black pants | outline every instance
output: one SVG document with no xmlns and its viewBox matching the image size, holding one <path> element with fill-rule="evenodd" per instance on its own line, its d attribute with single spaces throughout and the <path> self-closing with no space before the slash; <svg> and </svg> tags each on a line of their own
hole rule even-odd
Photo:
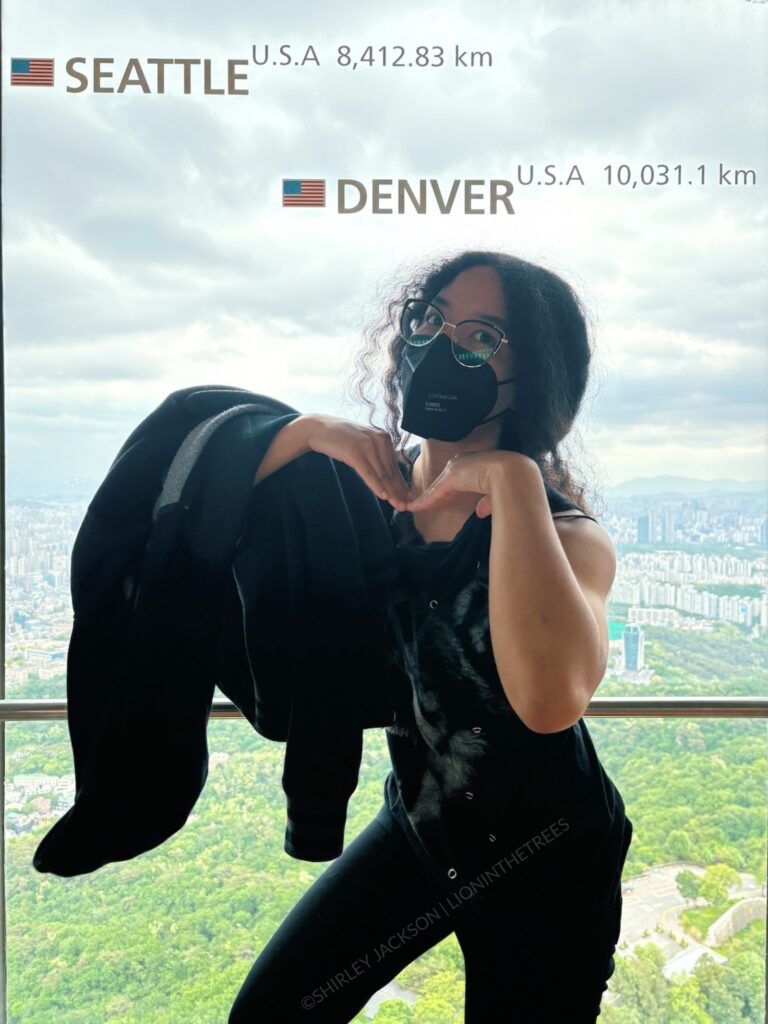
<svg viewBox="0 0 768 1024">
<path fill-rule="evenodd" d="M 509 890 L 477 909 L 446 881 L 443 887 L 421 862 L 385 802 L 376 816 L 311 885 L 274 933 L 250 969 L 231 1009 L 227 1024 L 345 1024 L 354 1018 L 374 993 L 397 976 L 405 966 L 455 931 L 465 962 L 464 1024 L 593 1024 L 600 1011 L 600 1000 L 615 967 L 612 955 L 620 921 L 620 900 L 616 915 L 606 918 L 603 933 L 587 940 L 572 915 L 549 904 L 543 891 L 539 904 Z M 531 909 L 517 913 L 522 904 Z"/>
</svg>

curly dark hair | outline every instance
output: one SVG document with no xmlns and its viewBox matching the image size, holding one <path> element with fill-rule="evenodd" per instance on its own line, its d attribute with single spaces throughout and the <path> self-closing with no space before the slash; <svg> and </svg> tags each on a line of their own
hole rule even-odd
<svg viewBox="0 0 768 1024">
<path fill-rule="evenodd" d="M 486 264 L 496 269 L 500 279 L 513 336 L 525 341 L 517 347 L 518 358 L 516 404 L 502 416 L 499 449 L 521 451 L 538 463 L 544 479 L 589 514 L 595 514 L 587 498 L 585 484 L 576 480 L 560 451 L 561 442 L 571 432 L 586 389 L 593 351 L 587 311 L 571 286 L 558 274 L 519 257 L 500 251 L 465 250 L 420 263 L 415 270 L 406 270 L 405 278 L 388 286 L 389 296 L 384 312 L 380 310 L 374 322 L 363 328 L 363 343 L 355 354 L 348 382 L 352 395 L 368 408 L 368 423 L 374 427 L 377 407 L 368 394 L 372 386 L 382 387 L 386 413 L 384 427 L 398 452 L 412 465 L 407 448 L 411 435 L 398 429 L 402 414 L 399 375 L 406 343 L 399 332 L 399 316 L 406 297 L 430 300 L 465 268 Z"/>
</svg>

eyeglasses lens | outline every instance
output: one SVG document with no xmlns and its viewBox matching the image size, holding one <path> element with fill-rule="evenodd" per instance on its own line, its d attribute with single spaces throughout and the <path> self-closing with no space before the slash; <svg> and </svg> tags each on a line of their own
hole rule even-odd
<svg viewBox="0 0 768 1024">
<path fill-rule="evenodd" d="M 452 350 L 455 357 L 462 365 L 473 367 L 484 364 L 498 349 L 502 336 L 501 331 L 486 322 L 467 320 L 457 325 L 452 336 Z M 407 300 L 401 318 L 401 333 L 406 342 L 417 347 L 426 345 L 439 335 L 445 322 L 443 315 L 438 308 L 423 300 Z"/>
</svg>

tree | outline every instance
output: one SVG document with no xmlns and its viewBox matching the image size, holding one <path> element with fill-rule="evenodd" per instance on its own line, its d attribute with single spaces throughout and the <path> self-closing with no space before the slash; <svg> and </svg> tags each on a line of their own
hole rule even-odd
<svg viewBox="0 0 768 1024">
<path fill-rule="evenodd" d="M 640 1021 L 644 1024 L 668 1024 L 669 996 L 669 985 L 663 973 L 665 958 L 663 952 L 653 942 L 635 947 L 632 956 L 617 958 L 615 972 L 611 979 L 610 989 L 619 997 L 622 1014 L 621 1021 Z"/>
<path fill-rule="evenodd" d="M 714 907 L 724 906 L 728 900 L 730 887 L 741 883 L 740 877 L 736 871 L 728 865 L 720 863 L 712 865 L 706 869 L 700 888 L 701 895 Z"/>
<path fill-rule="evenodd" d="M 698 898 L 700 891 L 700 880 L 696 874 L 687 869 L 676 873 L 675 880 L 678 890 L 683 898 L 687 901 L 694 901 Z"/>
<path fill-rule="evenodd" d="M 680 829 L 675 829 L 669 833 L 666 844 L 666 853 L 670 858 L 688 861 L 691 857 L 694 848 L 689 833 Z"/>
<path fill-rule="evenodd" d="M 703 1007 L 701 990 L 698 980 L 693 976 L 675 976 L 670 983 L 669 996 L 669 1009 L 665 1024 L 725 1024 L 719 1020 L 715 1021 Z"/>
<path fill-rule="evenodd" d="M 703 955 L 697 962 L 692 972 L 699 984 L 709 1016 L 719 1024 L 743 1024 L 745 1017 L 743 1012 L 744 1006 L 744 998 L 740 988 L 738 975 L 732 970 L 717 963 L 708 955 Z"/>
<path fill-rule="evenodd" d="M 373 1020 L 372 1024 L 411 1024 L 413 1019 L 409 1004 L 403 1000 L 399 999 L 387 999 L 380 1004 L 377 1012 Z M 362 1010 L 360 1020 L 369 1024 L 369 1018 L 363 1015 Z"/>
</svg>

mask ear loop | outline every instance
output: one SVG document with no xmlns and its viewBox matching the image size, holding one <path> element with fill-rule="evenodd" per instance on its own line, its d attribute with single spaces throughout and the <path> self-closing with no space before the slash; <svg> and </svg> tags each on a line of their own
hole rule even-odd
<svg viewBox="0 0 768 1024">
<path fill-rule="evenodd" d="M 499 412 L 479 422 L 482 424 L 489 422 L 496 418 L 505 414 L 509 409 L 504 409 Z M 504 384 L 508 382 L 514 381 L 517 377 L 513 376 L 504 380 L 497 381 L 498 385 Z"/>
</svg>

